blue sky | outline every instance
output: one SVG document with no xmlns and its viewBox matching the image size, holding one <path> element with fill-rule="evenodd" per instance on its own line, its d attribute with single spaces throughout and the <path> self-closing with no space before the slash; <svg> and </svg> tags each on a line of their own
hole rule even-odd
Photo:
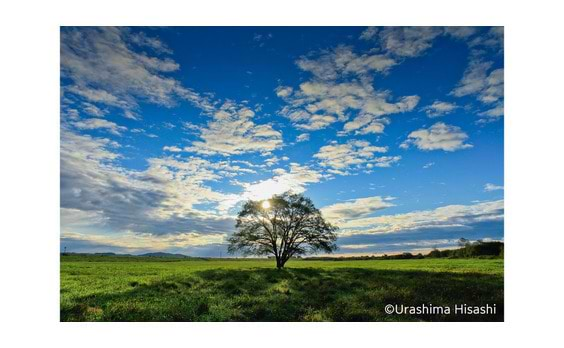
<svg viewBox="0 0 564 348">
<path fill-rule="evenodd" d="M 234 219 L 243 200 L 262 199 L 289 189 L 311 197 L 327 219 L 339 226 L 338 254 L 376 254 L 452 247 L 458 238 L 503 240 L 504 131 L 503 126 L 503 27 L 285 27 L 61 28 L 61 248 L 77 252 L 115 252 L 138 253 L 153 251 L 179 252 L 199 256 L 215 256 L 225 249 L 225 239 L 234 229 Z"/>
</svg>

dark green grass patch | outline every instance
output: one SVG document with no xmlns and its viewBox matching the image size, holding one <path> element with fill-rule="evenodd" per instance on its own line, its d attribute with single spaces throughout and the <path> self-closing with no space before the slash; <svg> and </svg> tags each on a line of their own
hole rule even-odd
<svg viewBox="0 0 564 348">
<path fill-rule="evenodd" d="M 291 261 L 286 269 L 276 270 L 270 260 L 232 261 L 126 262 L 82 262 L 78 260 L 67 261 L 63 259 L 61 265 L 61 321 L 503 321 L 503 260 L 402 260 L 380 261 Z M 385 314 L 384 307 L 388 304 L 450 306 L 465 304 L 472 306 L 496 305 L 496 315 L 432 314 Z"/>
</svg>

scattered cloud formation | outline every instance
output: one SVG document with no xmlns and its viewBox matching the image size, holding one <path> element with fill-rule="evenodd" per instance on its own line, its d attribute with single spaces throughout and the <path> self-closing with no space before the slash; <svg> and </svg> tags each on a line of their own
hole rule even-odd
<svg viewBox="0 0 564 348">
<path fill-rule="evenodd" d="M 484 187 L 484 191 L 488 192 L 500 190 L 504 190 L 504 186 L 492 184 L 490 183 L 486 183 Z"/>
<path fill-rule="evenodd" d="M 478 113 L 480 116 L 484 116 L 480 121 L 479 119 L 479 123 L 489 123 L 489 122 L 497 120 L 504 115 L 504 107 L 503 102 L 499 102 L 492 108 L 482 112 Z"/>
<path fill-rule="evenodd" d="M 376 156 L 377 153 L 385 153 L 389 150 L 385 147 L 375 146 L 366 141 L 355 140 L 342 144 L 333 141 L 330 145 L 322 146 L 317 153 L 312 157 L 319 159 L 322 167 L 327 168 L 328 173 L 340 175 L 347 175 L 351 174 L 348 170 L 357 169 L 371 169 L 375 167 L 389 167 L 394 163 L 398 162 L 401 158 L 400 156 Z"/>
<path fill-rule="evenodd" d="M 184 147 L 184 151 L 194 152 L 205 155 L 213 155 L 218 154 L 226 156 L 241 154 L 249 152 L 259 152 L 264 154 L 268 154 L 282 145 L 282 133 L 276 130 L 269 124 L 255 124 L 253 120 L 255 112 L 247 107 L 236 104 L 232 102 L 225 102 L 213 115 L 212 120 L 208 122 L 206 127 L 202 127 L 198 129 L 200 133 L 201 141 L 193 141 L 191 146 Z"/>
<path fill-rule="evenodd" d="M 478 101 L 490 109 L 477 113 L 484 118 L 480 122 L 488 122 L 498 120 L 504 113 L 503 109 L 504 101 L 504 69 L 500 68 L 491 70 L 493 63 L 488 61 L 483 61 L 478 59 L 470 62 L 470 63 L 457 87 L 450 93 L 455 96 L 459 97 L 475 95 Z"/>
<path fill-rule="evenodd" d="M 321 210 L 324 217 L 332 222 L 337 224 L 349 220 L 368 216 L 379 210 L 394 206 L 391 202 L 394 198 L 393 197 L 389 197 L 373 196 L 375 197 L 359 198 L 347 201 L 342 203 L 338 203 L 324 207 Z"/>
<path fill-rule="evenodd" d="M 163 149 L 163 151 L 176 152 L 181 152 L 182 150 L 182 149 L 176 146 L 164 146 Z"/>
<path fill-rule="evenodd" d="M 389 55 L 399 57 L 415 57 L 422 54 L 431 47 L 434 40 L 439 36 L 445 33 L 441 27 L 385 27 L 383 28 L 369 27 L 360 35 L 360 39 L 365 40 L 376 40 L 381 50 Z M 449 34 L 455 33 L 459 35 L 463 35 L 462 31 L 457 31 L 452 29 L 448 29 Z"/>
<path fill-rule="evenodd" d="M 416 230 L 423 230 L 431 228 L 452 229 L 463 229 L 477 223 L 496 221 L 503 221 L 504 211 L 504 204 L 503 200 L 483 202 L 471 205 L 449 205 L 430 210 L 417 211 L 406 213 L 391 215 L 385 215 L 374 217 L 367 217 L 344 219 L 345 220 L 337 225 L 341 228 L 340 235 L 345 236 L 371 234 L 397 233 Z"/>
<path fill-rule="evenodd" d="M 310 138 L 310 134 L 308 133 L 301 133 L 303 134 L 299 134 L 296 138 L 296 142 L 301 142 L 308 141 Z"/>
<path fill-rule="evenodd" d="M 343 129 L 344 133 L 355 132 L 359 134 L 382 133 L 385 126 L 390 120 L 384 116 L 397 113 L 401 113 L 413 110 L 419 101 L 419 96 L 409 96 L 401 98 L 395 102 L 390 102 L 390 93 L 386 91 L 377 91 L 373 88 L 371 83 L 364 83 L 356 81 L 339 83 L 332 81 L 309 81 L 301 84 L 298 89 L 286 97 L 288 105 L 283 108 L 280 113 L 290 119 L 297 129 L 314 130 L 322 129 L 338 121 L 348 121 L 347 111 L 354 111 L 358 113 L 354 119 L 345 123 Z"/>
<path fill-rule="evenodd" d="M 432 104 L 424 107 L 421 109 L 426 113 L 428 117 L 432 118 L 436 117 L 443 116 L 452 112 L 458 108 L 459 106 L 454 103 L 447 102 L 441 101 L 436 101 Z"/>
<path fill-rule="evenodd" d="M 451 93 L 455 96 L 460 97 L 468 95 L 477 95 L 477 99 L 483 103 L 488 104 L 494 103 L 500 100 L 503 96 L 504 78 L 503 69 L 497 69 L 490 71 L 492 64 L 491 62 L 473 61 L 466 70 L 462 79 L 457 86 Z"/>
<path fill-rule="evenodd" d="M 376 27 L 370 26 L 372 27 L 369 27 L 362 32 L 359 38 L 359 39 L 364 40 L 370 40 L 374 38 L 378 33 L 378 28 Z"/>
<path fill-rule="evenodd" d="M 396 61 L 391 57 L 381 54 L 368 54 L 358 55 L 348 46 L 339 46 L 332 50 L 322 52 L 315 57 L 301 57 L 296 63 L 300 69 L 311 74 L 313 79 L 301 83 L 297 89 L 287 86 L 280 86 L 275 89 L 276 95 L 284 100 L 288 104 L 281 109 L 280 114 L 288 118 L 296 128 L 313 131 L 323 129 L 337 122 L 349 121 L 344 125 L 342 133 L 354 132 L 359 134 L 382 133 L 385 126 L 390 120 L 384 116 L 413 110 L 419 101 L 419 97 L 414 95 L 402 97 L 394 101 L 389 91 L 374 89 L 373 82 L 375 73 L 386 74 L 390 68 L 396 65 Z M 355 112 L 356 116 L 350 122 L 348 112 Z"/>
<path fill-rule="evenodd" d="M 467 43 L 476 51 L 472 52 L 475 55 L 482 55 L 483 51 L 482 50 L 486 48 L 495 50 L 499 53 L 503 51 L 504 42 L 504 27 L 498 27 L 491 27 L 485 34 L 476 36 Z"/>
<path fill-rule="evenodd" d="M 459 40 L 465 40 L 475 35 L 478 31 L 477 27 L 459 26 L 451 27 L 387 27 L 383 28 L 369 27 L 361 33 L 359 39 L 369 41 L 373 40 L 378 41 L 381 49 L 390 54 L 394 54 L 399 56 L 412 57 L 417 56 L 423 53 L 432 46 L 433 40 L 441 35 L 446 35 Z M 477 41 L 474 45 L 478 45 Z"/>
<path fill-rule="evenodd" d="M 452 27 L 445 27 L 444 30 L 445 34 L 452 36 L 453 38 L 460 39 L 466 39 L 472 36 L 477 33 L 478 29 L 475 27 L 461 26 L 454 26 Z"/>
<path fill-rule="evenodd" d="M 278 86 L 275 90 L 276 95 L 281 98 L 285 98 L 289 96 L 293 93 L 293 89 L 292 87 L 284 86 Z"/>
<path fill-rule="evenodd" d="M 477 113 L 482 117 L 477 123 L 485 123 L 497 120 L 503 115 L 503 68 L 490 70 L 494 62 L 484 60 L 485 51 L 492 50 L 499 52 L 503 52 L 503 39 L 504 31 L 503 27 L 493 27 L 484 33 L 476 27 L 459 27 L 387 27 L 383 28 L 369 27 L 360 35 L 360 39 L 378 43 L 377 48 L 386 55 L 395 59 L 396 64 L 400 63 L 398 59 L 403 58 L 416 57 L 423 54 L 430 48 L 437 37 L 445 35 L 454 39 L 466 42 L 471 51 L 471 61 L 461 81 L 451 94 L 458 97 L 470 95 L 476 95 L 478 101 L 491 108 Z M 429 107 L 425 109 L 429 117 L 441 116 L 454 110 L 446 109 L 441 110 L 441 106 L 448 108 L 447 105 L 436 104 L 437 108 Z"/>
<path fill-rule="evenodd" d="M 299 58 L 296 63 L 301 70 L 309 72 L 316 78 L 320 80 L 334 80 L 343 76 L 350 75 L 362 77 L 366 77 L 370 72 L 378 72 L 383 73 L 396 64 L 394 60 L 386 55 L 378 54 L 366 54 L 360 55 L 356 54 L 350 46 L 339 46 L 334 49 L 323 53 L 315 59 L 304 57 Z"/>
<path fill-rule="evenodd" d="M 67 92 L 83 98 L 91 103 L 121 108 L 125 117 L 138 119 L 139 100 L 167 107 L 175 106 L 178 99 L 187 100 L 196 104 L 204 110 L 211 107 L 206 99 L 189 89 L 183 87 L 179 81 L 166 74 L 179 70 L 179 66 L 173 59 L 159 55 L 171 53 L 166 45 L 156 38 L 151 38 L 143 34 L 134 34 L 127 28 L 105 27 L 87 27 L 83 28 L 66 28 L 61 31 L 61 76 L 73 82 L 64 87 Z M 134 50 L 134 45 L 152 49 L 154 55 Z"/>
<path fill-rule="evenodd" d="M 255 33 L 253 36 L 253 41 L 257 43 L 259 47 L 264 47 L 266 44 L 266 42 L 274 37 L 272 33 Z"/>
<path fill-rule="evenodd" d="M 73 126 L 79 129 L 86 130 L 103 129 L 114 135 L 120 136 L 122 132 L 127 130 L 127 128 L 123 126 L 120 126 L 113 122 L 104 119 L 94 118 L 73 122 Z"/>
<path fill-rule="evenodd" d="M 60 239 L 64 242 L 90 244 L 110 250 L 116 249 L 122 252 L 134 253 L 147 252 L 155 252 L 166 251 L 172 249 L 184 249 L 196 246 L 203 246 L 213 244 L 220 244 L 224 242 L 226 234 L 221 233 L 209 234 L 187 233 L 160 235 L 134 233 L 130 232 L 119 233 L 108 235 L 91 234 L 71 232 L 63 232 Z"/>
<path fill-rule="evenodd" d="M 408 135 L 408 139 L 401 144 L 400 147 L 406 149 L 411 145 L 415 145 L 418 149 L 426 151 L 435 150 L 441 150 L 450 152 L 474 147 L 466 142 L 468 135 L 461 130 L 460 127 L 449 125 L 442 122 L 439 122 L 427 129 L 420 129 L 412 132 Z"/>
<path fill-rule="evenodd" d="M 156 235 L 186 233 L 226 233 L 232 229 L 233 218 L 226 214 L 221 214 L 195 209 L 198 204 L 205 203 L 218 204 L 231 196 L 211 190 L 204 183 L 219 179 L 222 175 L 235 176 L 245 172 L 244 168 L 231 165 L 227 162 L 210 162 L 204 159 L 194 158 L 183 160 L 168 158 L 148 159 L 149 167 L 146 171 L 129 170 L 120 166 L 118 161 L 121 157 L 116 151 L 120 145 L 105 138 L 96 138 L 86 135 L 82 135 L 63 129 L 61 137 L 61 207 L 64 213 L 62 232 L 81 232 L 77 228 L 100 231 L 147 233 Z"/>
<path fill-rule="evenodd" d="M 83 103 L 82 104 L 82 110 L 87 114 L 91 116 L 98 117 L 104 117 L 108 112 L 108 111 L 97 106 L 91 103 L 85 102 Z"/>
<path fill-rule="evenodd" d="M 420 55 L 432 46 L 434 39 L 443 33 L 442 28 L 438 27 L 386 27 L 378 32 L 378 39 L 383 50 L 393 55 L 401 57 L 415 57 Z"/>
</svg>

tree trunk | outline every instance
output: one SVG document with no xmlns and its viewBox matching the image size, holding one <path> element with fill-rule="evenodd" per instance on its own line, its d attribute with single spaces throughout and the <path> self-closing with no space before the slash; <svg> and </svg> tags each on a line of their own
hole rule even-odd
<svg viewBox="0 0 564 348">
<path fill-rule="evenodd" d="M 282 269 L 284 267 L 284 263 L 285 263 L 282 259 L 281 257 L 277 257 L 276 260 L 276 265 L 277 269 Z"/>
</svg>

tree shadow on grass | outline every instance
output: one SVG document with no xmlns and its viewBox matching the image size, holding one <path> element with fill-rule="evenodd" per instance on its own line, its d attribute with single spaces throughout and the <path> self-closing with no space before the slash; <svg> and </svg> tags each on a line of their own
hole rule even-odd
<svg viewBox="0 0 564 348">
<path fill-rule="evenodd" d="M 293 269 L 251 269 L 245 270 L 215 269 L 196 272 L 189 276 L 184 275 L 146 284 L 130 283 L 131 289 L 124 292 L 83 297 L 76 300 L 75 305 L 61 309 L 61 320 L 144 321 L 464 321 L 503 321 L 503 276 L 472 273 L 461 273 L 343 268 L 329 270 L 316 268 Z M 423 313 L 419 314 L 386 314 L 384 309 L 387 304 L 410 306 L 448 306 L 451 310 L 450 314 Z M 464 304 L 471 306 L 496 305 L 496 314 L 473 315 L 454 313 L 454 306 Z"/>
</svg>

